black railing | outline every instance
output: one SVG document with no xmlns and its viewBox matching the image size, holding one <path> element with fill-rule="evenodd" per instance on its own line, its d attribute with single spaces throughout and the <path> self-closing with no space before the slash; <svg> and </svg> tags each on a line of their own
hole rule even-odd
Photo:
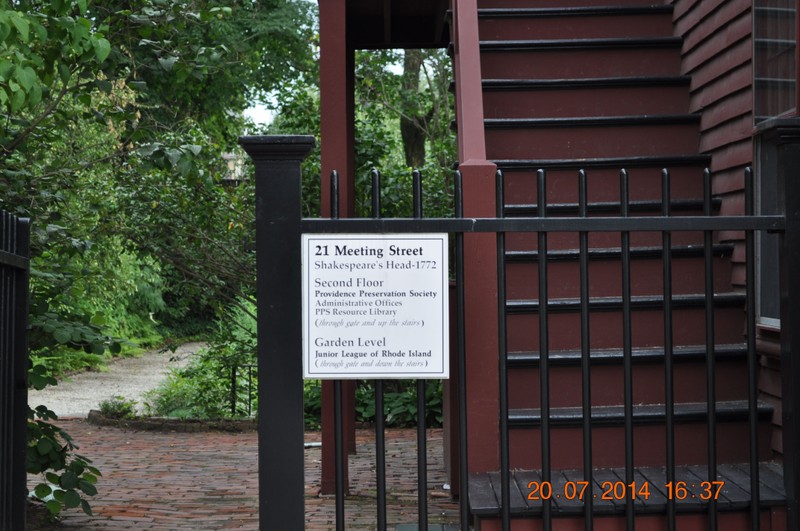
<svg viewBox="0 0 800 531">
<path fill-rule="evenodd" d="M 229 409 L 232 417 L 242 416 L 251 417 L 253 401 L 255 393 L 254 381 L 254 376 L 257 376 L 257 365 L 253 364 L 238 364 L 227 367 L 230 382 Z"/>
<path fill-rule="evenodd" d="M 256 137 L 243 140 L 244 148 L 255 158 L 260 200 L 271 195 L 269 210 L 260 209 L 262 226 L 279 241 L 291 240 L 303 233 L 410 233 L 447 232 L 455 235 L 458 319 L 456 380 L 459 388 L 459 469 L 461 501 L 460 524 L 462 530 L 470 529 L 469 486 L 466 403 L 472 399 L 466 386 L 468 369 L 464 323 L 463 235 L 467 233 L 497 233 L 500 353 L 498 410 L 500 470 L 489 497 L 496 505 L 482 509 L 502 519 L 502 529 L 510 529 L 510 519 L 518 512 L 541 515 L 545 529 L 551 529 L 553 518 L 565 510 L 549 496 L 537 504 L 526 504 L 519 491 L 509 492 L 515 475 L 509 455 L 509 430 L 535 422 L 541 431 L 540 484 L 557 485 L 551 457 L 553 432 L 563 426 L 563 419 L 552 415 L 551 360 L 549 313 L 562 311 L 548 295 L 548 235 L 570 232 L 578 236 L 580 299 L 580 326 L 575 336 L 579 338 L 582 399 L 579 416 L 583 445 L 583 479 L 590 493 L 576 514 L 584 516 L 586 529 L 591 531 L 595 514 L 611 512 L 625 517 L 628 529 L 635 529 L 635 516 L 644 509 L 629 496 L 602 507 L 592 499 L 601 482 L 592 459 L 594 427 L 619 413 L 613 411 L 596 412 L 591 401 L 593 352 L 589 336 L 590 313 L 615 308 L 621 315 L 620 353 L 624 375 L 623 396 L 619 411 L 623 422 L 625 458 L 618 477 L 623 486 L 632 484 L 641 472 L 635 462 L 634 424 L 653 415 L 657 407 L 647 409 L 635 403 L 633 384 L 633 359 L 641 354 L 634 345 L 632 315 L 642 306 L 663 311 L 664 405 L 660 405 L 665 425 L 665 469 L 661 487 L 671 482 L 671 489 L 682 481 L 676 474 L 676 417 L 700 419 L 707 424 L 707 482 L 715 481 L 719 474 L 717 446 L 718 425 L 730 412 L 718 410 L 714 378 L 716 353 L 720 348 L 714 336 L 714 301 L 723 299 L 713 292 L 713 234 L 723 231 L 744 232 L 747 260 L 747 311 L 749 386 L 750 460 L 747 471 L 753 486 L 746 501 L 753 515 L 752 529 L 757 530 L 760 512 L 758 486 L 759 463 L 758 422 L 765 416 L 758 403 L 757 362 L 754 344 L 753 280 L 751 268 L 753 234 L 759 231 L 785 232 L 788 219 L 782 215 L 752 215 L 752 180 L 748 171 L 746 181 L 747 215 L 711 215 L 710 174 L 706 173 L 702 216 L 686 212 L 672 217 L 669 171 L 662 172 L 661 203 L 652 215 L 630 216 L 627 171 L 620 172 L 620 214 L 590 217 L 586 172 L 577 172 L 577 215 L 547 216 L 547 173 L 539 170 L 537 217 L 506 217 L 503 202 L 503 175 L 498 173 L 497 197 L 498 209 L 496 218 L 463 218 L 462 183 L 458 172 L 455 181 L 455 218 L 422 218 L 421 207 L 412 218 L 380 218 L 380 175 L 373 171 L 373 218 L 337 219 L 335 206 L 331 219 L 300 219 L 299 180 L 299 139 Z M 534 422 L 509 413 L 508 398 L 506 333 L 507 305 L 504 274 L 506 261 L 505 235 L 509 233 L 537 233 L 538 301 L 526 302 L 527 310 L 537 313 L 540 408 Z M 705 320 L 706 404 L 696 410 L 676 412 L 674 357 L 684 353 L 675 345 L 673 311 L 687 302 L 673 294 L 673 234 L 687 231 L 703 234 L 705 291 L 701 305 Z M 287 497 L 295 496 L 291 503 L 302 503 L 302 492 L 288 493 L 282 478 L 302 477 L 302 462 L 290 464 L 285 455 L 263 446 L 259 459 L 270 474 L 268 482 L 284 485 L 280 491 L 263 489 L 261 529 L 302 529 L 303 513 L 287 510 Z M 287 333 L 300 327 L 299 284 L 292 281 L 283 293 L 259 293 L 259 316 L 268 316 L 273 331 L 284 329 L 275 345 L 259 342 L 259 360 L 290 357 L 285 352 L 300 352 L 300 333 Z M 621 294 L 612 301 L 589 297 L 589 235 L 609 231 L 620 235 Z M 631 233 L 660 233 L 664 295 L 645 301 L 631 292 Z M 281 420 L 296 414 L 302 420 L 301 361 L 294 359 L 285 372 L 261 369 L 281 382 L 260 387 L 262 406 L 276 400 L 280 405 Z M 376 381 L 376 520 L 379 531 L 387 528 L 385 459 L 382 382 Z M 335 394 L 336 486 L 336 529 L 345 529 L 342 402 L 340 386 Z M 300 267 L 295 260 L 286 265 L 286 256 L 300 256 L 299 247 L 275 252 L 271 240 L 259 240 L 265 255 L 258 270 L 282 267 L 283 274 Z M 275 425 L 259 414 L 261 436 L 266 444 L 292 444 L 302 448 L 302 430 L 291 433 L 283 430 L 271 439 Z M 423 444 L 418 457 L 419 495 L 418 499 L 419 529 L 427 529 L 426 463 Z M 669 529 L 675 530 L 679 502 L 674 495 L 664 495 L 659 514 L 666 514 Z M 711 528 L 717 525 L 718 503 L 703 504 Z M 333 173 L 331 204 L 338 205 L 338 179 Z M 791 508 L 797 494 L 787 487 L 788 504 Z M 419 425 L 420 438 L 424 441 L 425 421 Z M 418 418 L 425 419 L 422 406 Z M 293 300 L 291 311 L 284 309 Z"/>
<path fill-rule="evenodd" d="M 27 493 L 26 480 L 27 418 L 27 372 L 28 366 L 27 345 L 28 291 L 29 267 L 29 223 L 27 219 L 20 219 L 4 211 L 0 211 L 0 530 L 21 531 L 25 528 L 25 517 Z"/>
</svg>

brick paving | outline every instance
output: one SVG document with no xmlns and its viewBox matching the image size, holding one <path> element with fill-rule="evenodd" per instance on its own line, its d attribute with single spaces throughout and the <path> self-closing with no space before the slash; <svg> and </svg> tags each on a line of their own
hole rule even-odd
<svg viewBox="0 0 800 531">
<path fill-rule="evenodd" d="M 65 510 L 59 527 L 66 529 L 114 530 L 123 529 L 150 530 L 191 530 L 258 529 L 257 437 L 255 432 L 234 433 L 212 432 L 189 433 L 136 431 L 92 425 L 81 419 L 59 421 L 80 447 L 78 453 L 91 459 L 103 474 L 98 483 L 98 495 L 91 499 L 94 515 L 88 516 L 78 509 Z M 412 430 L 387 430 L 386 443 L 388 518 L 390 527 L 417 522 L 416 463 L 416 432 Z M 357 454 L 350 459 L 351 490 L 345 505 L 347 529 L 375 529 L 374 432 L 360 429 L 357 434 Z M 442 487 L 446 481 L 442 461 L 442 430 L 428 430 L 428 476 L 429 522 L 434 525 L 458 522 L 458 507 Z M 333 530 L 335 517 L 334 496 L 318 496 L 319 488 L 321 448 L 305 449 L 305 497 L 307 530 Z M 307 433 L 306 442 L 319 442 L 319 433 Z M 29 483 L 34 486 L 39 478 L 31 476 Z"/>
</svg>

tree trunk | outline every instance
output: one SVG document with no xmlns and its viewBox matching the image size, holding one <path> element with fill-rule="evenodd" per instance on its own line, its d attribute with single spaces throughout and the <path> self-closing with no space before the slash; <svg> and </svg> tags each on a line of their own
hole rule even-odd
<svg viewBox="0 0 800 531">
<path fill-rule="evenodd" d="M 418 101 L 420 81 L 420 74 L 423 57 L 422 51 L 417 49 L 407 49 L 404 54 L 403 75 L 402 82 L 403 98 L 406 104 L 400 119 L 400 130 L 403 143 L 406 165 L 413 168 L 421 168 L 425 163 L 426 134 L 425 136 L 426 117 L 420 113 L 422 109 Z"/>
</svg>

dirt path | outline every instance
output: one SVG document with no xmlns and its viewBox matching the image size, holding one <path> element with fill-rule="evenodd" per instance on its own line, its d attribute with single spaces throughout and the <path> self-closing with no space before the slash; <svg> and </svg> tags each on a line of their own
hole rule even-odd
<svg viewBox="0 0 800 531">
<path fill-rule="evenodd" d="M 115 396 L 122 396 L 136 401 L 141 404 L 143 394 L 157 387 L 166 377 L 170 369 L 181 367 L 187 364 L 192 355 L 203 347 L 204 343 L 188 343 L 181 346 L 174 352 L 151 351 L 135 358 L 124 358 L 113 361 L 105 372 L 88 372 L 75 374 L 62 381 L 56 386 L 50 386 L 41 391 L 29 391 L 29 404 L 33 407 L 40 405 L 46 405 L 60 417 L 86 417 L 91 409 L 99 409 L 99 403 Z"/>
</svg>

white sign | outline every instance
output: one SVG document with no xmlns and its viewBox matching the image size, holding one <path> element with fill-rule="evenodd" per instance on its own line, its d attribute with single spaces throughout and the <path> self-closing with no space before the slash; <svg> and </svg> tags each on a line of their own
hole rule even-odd
<svg viewBox="0 0 800 531">
<path fill-rule="evenodd" d="M 396 235 L 366 234 L 304 234 L 302 238 L 303 252 L 303 297 L 304 379 L 392 379 L 415 378 L 445 379 L 449 377 L 448 350 L 448 234 L 418 234 Z"/>
</svg>

